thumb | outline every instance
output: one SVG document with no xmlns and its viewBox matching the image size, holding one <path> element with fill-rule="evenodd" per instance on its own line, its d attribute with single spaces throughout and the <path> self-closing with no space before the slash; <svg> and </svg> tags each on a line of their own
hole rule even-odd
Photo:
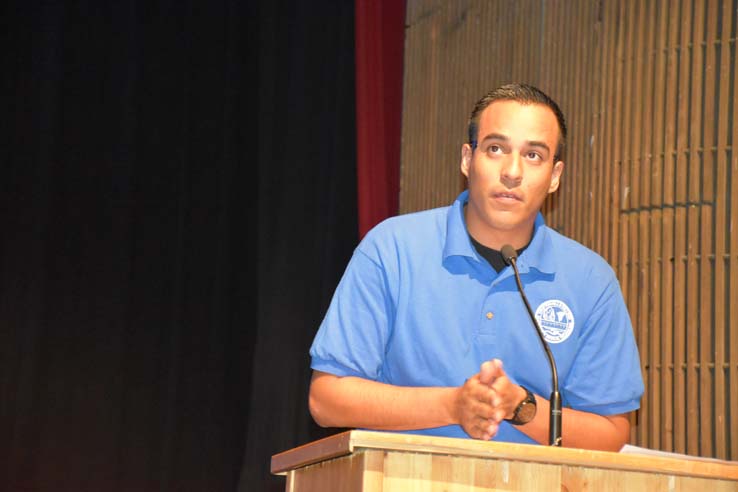
<svg viewBox="0 0 738 492">
<path fill-rule="evenodd" d="M 493 378 L 497 378 L 505 375 L 505 373 L 503 367 L 503 362 L 499 359 L 493 359 L 491 362 L 492 370 L 492 374 Z"/>
<path fill-rule="evenodd" d="M 484 384 L 492 384 L 497 375 L 499 371 L 496 362 L 502 363 L 496 359 L 492 360 L 486 361 L 481 365 L 479 375 L 479 381 Z"/>
</svg>

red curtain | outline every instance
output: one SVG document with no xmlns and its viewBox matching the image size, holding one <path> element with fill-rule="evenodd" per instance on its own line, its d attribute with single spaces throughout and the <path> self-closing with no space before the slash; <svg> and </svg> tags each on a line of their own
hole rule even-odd
<svg viewBox="0 0 738 492">
<path fill-rule="evenodd" d="M 397 214 L 399 201 L 399 178 L 404 37 L 405 0 L 355 0 L 355 26 L 357 142 L 358 216 L 360 238 L 364 236 L 369 229 L 384 219 Z"/>
</svg>

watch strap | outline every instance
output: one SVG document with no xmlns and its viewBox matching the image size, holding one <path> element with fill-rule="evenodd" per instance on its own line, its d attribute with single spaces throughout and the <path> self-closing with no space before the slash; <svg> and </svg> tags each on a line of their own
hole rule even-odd
<svg viewBox="0 0 738 492">
<path fill-rule="evenodd" d="M 519 386 L 526 392 L 526 396 L 518 405 L 514 410 L 512 418 L 505 420 L 515 425 L 522 425 L 528 423 L 535 415 L 535 410 L 534 410 L 532 415 L 525 418 L 521 417 L 521 412 L 525 407 L 530 405 L 535 409 L 537 408 L 537 403 L 535 397 L 531 391 L 527 388 L 521 385 Z"/>
</svg>

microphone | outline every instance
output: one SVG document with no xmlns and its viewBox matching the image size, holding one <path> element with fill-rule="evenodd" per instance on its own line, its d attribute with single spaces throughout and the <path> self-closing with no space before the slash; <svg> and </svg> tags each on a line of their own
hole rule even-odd
<svg viewBox="0 0 738 492">
<path fill-rule="evenodd" d="M 507 244 L 502 247 L 501 252 L 505 263 L 513 267 L 518 290 L 524 302 L 531 320 L 536 329 L 538 335 L 543 346 L 551 368 L 553 388 L 550 399 L 549 442 L 550 446 L 562 446 L 562 440 L 561 431 L 562 415 L 561 396 L 559 392 L 558 377 L 555 361 L 536 318 L 525 295 L 517 266 L 517 252 L 511 245 Z"/>
</svg>

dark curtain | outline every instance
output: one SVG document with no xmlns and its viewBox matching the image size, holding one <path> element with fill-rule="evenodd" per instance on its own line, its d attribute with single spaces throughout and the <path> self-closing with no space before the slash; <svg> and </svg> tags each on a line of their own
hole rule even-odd
<svg viewBox="0 0 738 492">
<path fill-rule="evenodd" d="M 340 277 L 358 241 L 357 231 L 353 5 L 351 1 L 337 0 L 333 2 L 266 2 L 261 5 L 259 37 L 259 207 L 263 210 L 258 229 L 258 272 L 259 284 L 256 315 L 258 329 L 253 360 L 250 409 L 247 434 L 248 440 L 239 487 L 240 492 L 263 490 L 284 491 L 285 479 L 266 475 L 272 455 L 338 431 L 318 429 L 308 414 L 307 401 L 310 374 L 308 350 Z"/>
<path fill-rule="evenodd" d="M 284 490 L 284 478 L 269 475 L 270 455 L 328 434 L 314 425 L 307 412 L 308 348 L 331 294 L 357 240 L 352 1 L 87 1 L 10 1 L 0 6 L 3 45 L 0 51 L 3 117 L 0 121 L 0 489 L 4 491 L 167 491 Z"/>
</svg>

